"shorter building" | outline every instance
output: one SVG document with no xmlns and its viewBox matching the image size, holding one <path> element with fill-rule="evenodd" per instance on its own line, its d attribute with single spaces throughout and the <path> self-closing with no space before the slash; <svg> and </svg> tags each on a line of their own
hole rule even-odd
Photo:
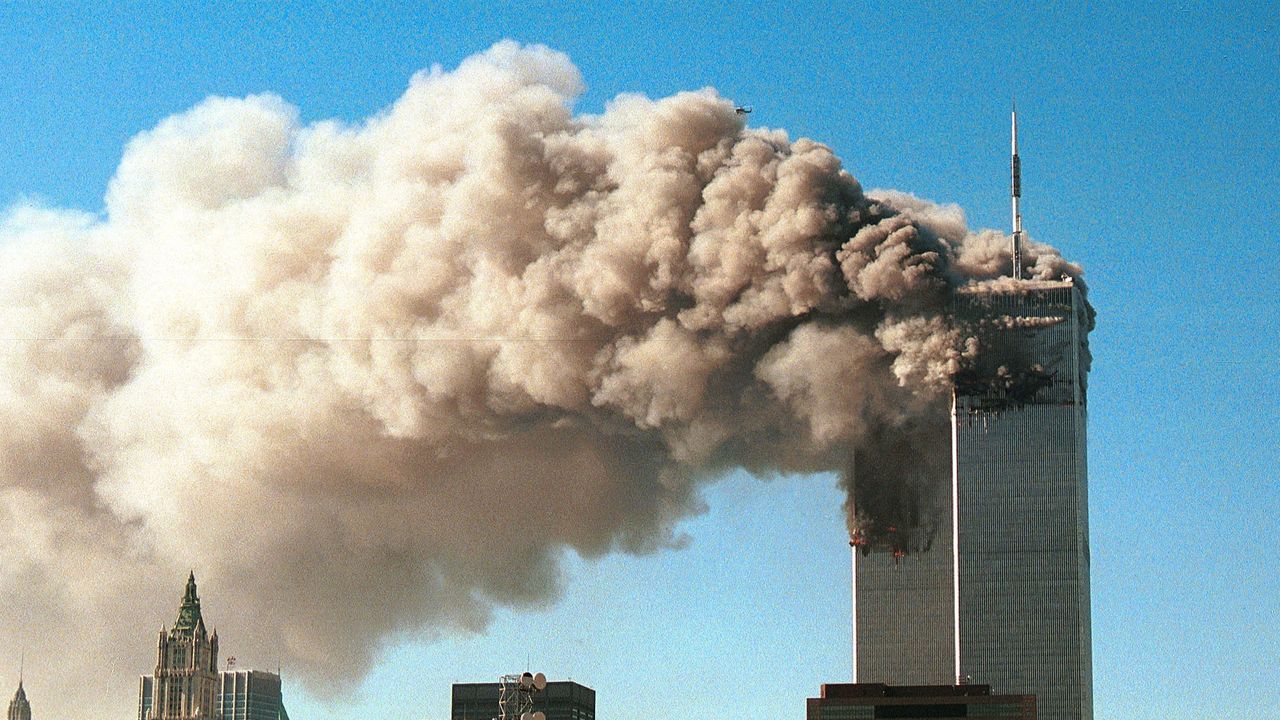
<svg viewBox="0 0 1280 720">
<path fill-rule="evenodd" d="M 254 670 L 225 670 L 218 673 L 218 691 L 215 698 L 214 717 L 218 720 L 289 720 L 282 700 L 280 676 L 270 672 Z M 154 682 L 153 676 L 141 676 L 139 720 L 147 720 L 150 714 Z"/>
<path fill-rule="evenodd" d="M 548 720 L 595 720 L 595 690 L 571 681 L 548 682 L 545 689 L 532 694 L 532 712 L 543 712 Z M 491 720 L 500 716 L 499 704 L 501 685 L 497 682 L 487 683 L 457 683 L 452 686 L 451 720 Z"/>
<path fill-rule="evenodd" d="M 221 720 L 289 720 L 282 701 L 281 679 L 278 674 L 263 671 L 251 670 L 235 671 L 227 670 L 219 673 L 220 686 L 217 717 Z"/>
<path fill-rule="evenodd" d="M 152 705 L 154 696 L 154 677 L 151 675 L 145 675 L 140 677 L 139 695 L 139 707 L 138 720 L 149 720 L 151 716 Z"/>
<path fill-rule="evenodd" d="M 878 683 L 857 683 L 853 684 L 822 684 L 820 697 L 807 699 L 806 720 L 874 720 L 878 719 L 917 720 L 944 718 L 965 718 L 969 720 L 1036 720 L 1035 695 L 992 695 L 988 685 L 975 684 L 953 685 L 895 686 Z"/>
</svg>

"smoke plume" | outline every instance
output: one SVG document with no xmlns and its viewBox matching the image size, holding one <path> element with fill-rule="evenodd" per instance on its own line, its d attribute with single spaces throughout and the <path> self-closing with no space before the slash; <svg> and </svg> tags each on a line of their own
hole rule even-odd
<svg viewBox="0 0 1280 720">
<path fill-rule="evenodd" d="M 560 554 L 648 553 L 680 543 L 679 521 L 699 509 L 699 484 L 738 466 L 765 476 L 852 468 L 872 512 L 896 513 L 894 488 L 919 468 L 966 345 L 945 314 L 956 287 L 1001 275 L 1009 263 L 1006 235 L 968 230 L 962 211 L 897 192 L 866 193 L 822 143 L 747 126 L 730 101 L 707 89 L 660 99 L 620 95 L 598 116 L 573 114 L 582 79 L 564 54 L 505 41 L 449 70 L 420 72 L 392 107 L 360 124 L 300 123 L 297 111 L 278 97 L 212 98 L 136 137 L 126 147 L 100 217 L 26 205 L 11 208 L 0 226 L 0 622 L 0 645 L 26 644 L 32 666 L 78 665 L 58 689 L 67 710 L 117 716 L 133 703 L 135 676 L 154 665 L 154 631 L 172 622 L 188 567 L 194 569 L 227 645 L 242 657 L 282 662 L 317 688 L 350 685 L 392 635 L 482 629 L 494 605 L 528 607 L 556 598 Z M 1031 242 L 1027 262 L 1038 279 L 1079 274 L 1054 249 Z"/>
</svg>

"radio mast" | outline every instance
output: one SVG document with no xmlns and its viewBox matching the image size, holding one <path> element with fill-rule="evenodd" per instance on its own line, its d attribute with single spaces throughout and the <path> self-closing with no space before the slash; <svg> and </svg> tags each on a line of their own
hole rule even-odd
<svg viewBox="0 0 1280 720">
<path fill-rule="evenodd" d="M 1011 175 L 1012 225 L 1012 271 L 1011 276 L 1015 279 L 1022 279 L 1022 220 L 1020 210 L 1020 160 L 1018 152 L 1016 102 L 1012 110 Z"/>
</svg>

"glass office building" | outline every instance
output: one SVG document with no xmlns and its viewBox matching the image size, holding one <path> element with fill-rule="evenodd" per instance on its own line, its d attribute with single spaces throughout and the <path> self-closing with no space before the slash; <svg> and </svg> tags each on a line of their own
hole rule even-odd
<svg viewBox="0 0 1280 720">
<path fill-rule="evenodd" d="M 854 681 L 905 684 L 951 683 L 968 678 L 1000 693 L 1035 694 L 1038 716 L 1049 720 L 1092 719 L 1091 658 L 1087 505 L 1086 428 L 1089 310 L 1078 288 L 1069 282 L 1007 281 L 1003 284 L 961 291 L 955 304 L 955 318 L 979 341 L 979 357 L 957 375 L 951 415 L 951 459 L 951 482 L 939 481 L 936 501 L 950 521 L 930 550 L 896 559 L 881 550 L 854 554 Z"/>
<path fill-rule="evenodd" d="M 220 673 L 220 684 L 218 716 L 221 720 L 288 720 L 282 702 L 281 681 L 278 674 L 253 670 L 236 671 L 227 670 Z"/>
</svg>

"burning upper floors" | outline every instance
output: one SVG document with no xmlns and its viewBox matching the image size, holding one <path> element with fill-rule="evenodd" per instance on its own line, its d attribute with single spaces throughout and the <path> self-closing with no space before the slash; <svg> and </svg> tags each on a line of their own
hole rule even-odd
<svg viewBox="0 0 1280 720">
<path fill-rule="evenodd" d="M 963 337 L 974 341 L 977 350 L 966 357 L 954 378 L 957 416 L 995 412 L 1035 404 L 1086 405 L 1089 358 L 1087 335 L 1092 323 L 1092 312 L 1079 285 L 1069 279 L 1061 281 L 1005 281 L 962 288 L 953 302 L 953 318 Z"/>
</svg>

